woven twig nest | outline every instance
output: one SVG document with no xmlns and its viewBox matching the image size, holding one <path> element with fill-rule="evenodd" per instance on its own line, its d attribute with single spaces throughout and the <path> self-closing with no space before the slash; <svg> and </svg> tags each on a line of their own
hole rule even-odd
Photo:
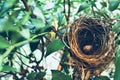
<svg viewBox="0 0 120 80">
<path fill-rule="evenodd" d="M 70 47 L 72 54 L 71 58 L 72 57 L 75 60 L 76 64 L 76 68 L 80 71 L 82 72 L 82 69 L 86 69 L 84 70 L 89 71 L 90 75 L 96 75 L 100 74 L 100 72 L 104 70 L 113 59 L 115 54 L 114 53 L 114 46 L 113 33 L 112 33 L 110 25 L 107 24 L 100 19 L 83 17 L 81 17 L 78 19 L 73 23 L 69 26 L 68 33 L 68 43 Z"/>
</svg>

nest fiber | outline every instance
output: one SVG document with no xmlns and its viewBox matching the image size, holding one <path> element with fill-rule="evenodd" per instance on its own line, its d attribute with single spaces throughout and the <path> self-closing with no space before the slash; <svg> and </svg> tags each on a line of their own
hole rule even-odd
<svg viewBox="0 0 120 80">
<path fill-rule="evenodd" d="M 101 71 L 104 70 L 113 59 L 114 57 L 114 44 L 113 35 L 114 35 L 111 30 L 111 26 L 107 23 L 100 19 L 83 17 L 81 17 L 78 19 L 73 23 L 69 26 L 68 33 L 68 41 L 72 54 L 71 58 L 72 57 L 75 60 L 77 69 L 80 71 L 83 69 L 81 68 L 83 68 L 90 71 L 90 74 L 96 75 L 100 74 Z"/>
</svg>

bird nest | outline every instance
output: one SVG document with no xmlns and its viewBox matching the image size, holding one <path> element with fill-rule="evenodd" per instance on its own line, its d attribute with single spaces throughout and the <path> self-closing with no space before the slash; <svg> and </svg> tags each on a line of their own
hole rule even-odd
<svg viewBox="0 0 120 80">
<path fill-rule="evenodd" d="M 114 35 L 111 30 L 111 26 L 107 23 L 106 24 L 103 20 L 94 18 L 81 17 L 78 19 L 73 23 L 69 26 L 68 33 L 68 43 L 70 47 L 72 54 L 71 56 L 74 60 L 76 65 L 77 71 L 78 69 L 81 73 L 83 70 L 84 69 L 87 73 L 89 70 L 89 75 L 99 75 L 109 64 L 113 59 L 115 54 L 114 53 L 115 48 L 114 45 L 113 35 Z M 83 74 L 82 72 L 81 74 Z"/>
</svg>

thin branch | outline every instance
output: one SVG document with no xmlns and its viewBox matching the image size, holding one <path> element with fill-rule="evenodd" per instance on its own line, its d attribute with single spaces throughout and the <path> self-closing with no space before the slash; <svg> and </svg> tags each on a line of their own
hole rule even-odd
<svg viewBox="0 0 120 80">
<path fill-rule="evenodd" d="M 70 8 L 71 4 L 70 6 L 70 0 L 68 0 L 68 14 L 67 21 L 69 24 L 70 12 Z"/>
<path fill-rule="evenodd" d="M 8 75 L 8 73 L 4 73 L 2 74 L 1 72 L 0 77 L 0 78 L 2 77 L 6 77 L 4 76 Z"/>
<path fill-rule="evenodd" d="M 26 56 L 17 51 L 16 50 L 17 53 L 28 59 L 30 58 Z"/>
<path fill-rule="evenodd" d="M 5 53 L 1 54 L 0 55 L 0 65 L 2 65 L 2 62 L 5 57 L 7 57 L 12 50 L 17 47 L 25 44 L 32 41 L 33 40 L 37 37 L 41 36 L 46 34 L 48 32 L 44 32 L 46 33 L 42 33 L 34 36 L 33 37 L 23 41 L 10 46 Z"/>
<path fill-rule="evenodd" d="M 63 3 L 64 11 L 63 12 L 65 16 L 66 20 L 67 18 L 67 24 L 68 22 L 68 16 L 66 14 L 66 6 L 65 8 L 66 1 L 64 0 Z"/>
<path fill-rule="evenodd" d="M 110 18 L 110 21 L 120 21 L 120 19 L 116 19 Z"/>
<path fill-rule="evenodd" d="M 17 55 L 17 56 L 23 65 L 27 66 L 28 67 L 33 68 L 23 62 L 21 58 Z"/>
<path fill-rule="evenodd" d="M 68 0 L 68 4 L 67 2 L 68 6 L 68 14 L 66 16 L 66 9 L 65 5 L 66 1 L 64 0 L 63 3 L 64 10 L 63 13 L 64 13 L 67 20 L 67 23 L 69 23 L 70 13 L 70 9 L 71 3 L 70 5 L 70 0 Z"/>
<path fill-rule="evenodd" d="M 66 14 L 65 4 L 65 0 L 63 1 L 63 5 L 64 9 L 63 13 Z"/>
<path fill-rule="evenodd" d="M 105 14 L 107 13 L 102 13 L 101 10 L 96 7 L 94 7 L 98 10 L 93 12 L 95 13 L 94 14 L 98 11 L 99 15 L 102 16 L 107 20 L 110 18 L 109 15 Z"/>
<path fill-rule="evenodd" d="M 27 53 L 23 47 L 21 49 L 23 50 L 26 56 L 27 56 Z"/>
<path fill-rule="evenodd" d="M 95 12 L 93 7 L 95 7 L 93 5 L 91 6 L 94 17 L 96 17 Z"/>
<path fill-rule="evenodd" d="M 55 28 L 54 26 L 50 27 L 52 28 L 53 32 L 55 32 L 57 36 L 61 39 L 62 39 L 62 37 Z"/>
<path fill-rule="evenodd" d="M 64 64 L 70 66 L 75 66 L 75 64 L 68 62 L 64 62 L 60 64 Z"/>
<path fill-rule="evenodd" d="M 39 65 L 39 64 L 43 59 L 45 50 L 44 49 L 45 44 L 44 43 L 43 36 L 41 39 L 41 46 L 42 56 L 40 60 L 38 61 L 37 65 Z"/>
<path fill-rule="evenodd" d="M 25 10 L 29 12 L 30 10 L 30 6 L 28 5 L 26 0 L 21 0 L 23 3 L 25 7 Z M 36 17 L 31 10 L 31 15 L 30 13 L 31 18 L 35 18 Z"/>
<path fill-rule="evenodd" d="M 14 80 L 19 80 L 18 75 L 17 77 L 16 73 L 10 72 L 3 72 L 6 74 L 0 75 L 0 80 L 2 76 L 3 77 L 4 77 L 8 75 L 14 75 L 12 76 L 16 79 Z"/>
<path fill-rule="evenodd" d="M 11 72 L 7 73 L 13 75 L 13 76 L 15 79 L 16 80 L 20 80 L 17 75 L 16 73 Z"/>
<path fill-rule="evenodd" d="M 26 0 L 21 0 L 23 3 L 25 7 L 25 8 L 26 11 L 30 11 L 30 9 L 29 5 L 28 5 Z"/>
</svg>

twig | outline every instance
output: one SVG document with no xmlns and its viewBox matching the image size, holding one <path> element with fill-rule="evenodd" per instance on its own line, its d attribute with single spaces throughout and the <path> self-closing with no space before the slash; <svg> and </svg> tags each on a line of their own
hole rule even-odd
<svg viewBox="0 0 120 80">
<path fill-rule="evenodd" d="M 94 11 L 94 15 L 95 13 L 96 12 L 98 11 L 99 15 L 102 16 L 107 20 L 110 18 L 109 15 L 105 14 L 107 13 L 102 13 L 100 9 L 99 10 L 96 6 L 94 7 L 98 10 L 97 11 Z"/>
<path fill-rule="evenodd" d="M 30 10 L 30 6 L 28 5 L 26 0 L 21 0 L 23 3 L 25 7 L 25 10 L 29 12 Z M 30 13 L 31 18 L 35 18 L 36 17 L 31 10 L 31 15 Z"/>
<path fill-rule="evenodd" d="M 64 64 L 70 66 L 75 66 L 75 64 L 68 62 L 64 62 L 60 64 Z"/>
<path fill-rule="evenodd" d="M 68 14 L 67 21 L 69 24 L 70 12 L 70 8 L 71 4 L 70 6 L 70 0 L 68 0 Z"/>
<path fill-rule="evenodd" d="M 17 56 L 23 65 L 27 66 L 28 67 L 33 68 L 23 62 L 21 58 L 17 55 Z"/>
<path fill-rule="evenodd" d="M 20 80 L 16 74 L 17 73 L 9 72 L 8 74 L 14 75 L 12 76 L 16 79 L 14 80 Z"/>
<path fill-rule="evenodd" d="M 32 41 L 33 40 L 37 37 L 41 36 L 46 34 L 48 32 L 44 32 L 46 33 L 42 33 L 34 36 L 33 37 L 23 41 L 10 46 L 6 51 L 5 53 L 1 54 L 0 55 L 0 65 L 2 65 L 2 62 L 5 57 L 7 57 L 12 50 L 17 47 L 25 44 Z M 1 67 L 0 69 L 1 71 Z"/>
<path fill-rule="evenodd" d="M 67 18 L 67 24 L 68 22 L 68 16 L 66 14 L 66 6 L 65 8 L 66 1 L 64 0 L 63 3 L 64 11 L 63 12 L 65 16 L 66 20 Z"/>
<path fill-rule="evenodd" d="M 5 76 L 9 74 L 8 73 L 4 73 L 2 74 L 1 72 L 0 77 L 0 78 Z"/>
<path fill-rule="evenodd" d="M 30 58 L 26 56 L 17 51 L 16 50 L 17 53 L 28 59 Z"/>
<path fill-rule="evenodd" d="M 67 23 L 69 23 L 70 13 L 70 0 L 68 0 L 68 4 L 67 2 L 68 6 L 68 14 L 66 16 L 66 11 L 65 2 L 66 4 L 65 0 L 63 2 L 64 11 L 62 12 L 64 13 L 67 20 Z"/>
<path fill-rule="evenodd" d="M 55 32 L 57 36 L 61 39 L 62 39 L 62 37 L 55 28 L 56 27 L 52 26 L 51 27 L 53 31 L 54 32 Z"/>
<path fill-rule="evenodd" d="M 64 11 L 63 12 L 66 16 L 65 12 L 66 14 L 65 4 L 65 0 L 63 2 Z"/>
<path fill-rule="evenodd" d="M 21 0 L 23 3 L 25 7 L 26 11 L 29 11 L 30 9 L 29 5 L 28 5 L 26 0 Z"/>
<path fill-rule="evenodd" d="M 68 40 L 66 42 L 65 39 L 67 37 L 66 34 L 68 33 L 64 33 L 62 39 L 62 41 L 67 48 L 70 49 L 69 45 L 67 44 Z"/>
<path fill-rule="evenodd" d="M 93 6 L 94 5 L 91 6 L 94 17 L 96 17 L 95 12 Z"/>
<path fill-rule="evenodd" d="M 6 74 L 0 75 L 0 80 L 1 80 L 1 77 L 4 77 L 8 75 L 14 75 L 12 76 L 16 79 L 14 80 L 19 80 L 18 75 L 17 77 L 16 73 L 10 72 L 3 72 Z"/>
<path fill-rule="evenodd" d="M 23 47 L 20 49 L 23 49 L 24 52 L 27 57 L 27 53 Z"/>
<path fill-rule="evenodd" d="M 44 49 L 44 44 L 45 46 L 44 41 L 42 36 L 41 41 L 41 45 L 42 57 L 41 58 L 37 63 L 38 66 L 39 64 L 43 59 L 45 50 Z"/>
<path fill-rule="evenodd" d="M 120 21 L 120 19 L 114 19 L 110 18 L 110 21 Z"/>
</svg>

